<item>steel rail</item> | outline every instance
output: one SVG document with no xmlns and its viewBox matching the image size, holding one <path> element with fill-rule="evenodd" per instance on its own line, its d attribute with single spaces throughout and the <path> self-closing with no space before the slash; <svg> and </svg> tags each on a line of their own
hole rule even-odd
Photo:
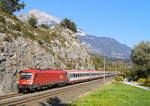
<svg viewBox="0 0 150 106">
<path fill-rule="evenodd" d="M 36 97 L 31 97 L 23 98 L 15 100 L 9 101 L 5 103 L 0 103 L 0 105 L 3 105 L 1 106 L 6 105 L 18 105 L 22 104 L 36 100 L 43 98 L 51 97 L 56 95 L 59 94 L 71 91 L 71 90 L 83 87 L 83 86 L 88 85 L 92 83 L 98 82 L 100 80 L 93 80 L 88 82 L 76 84 L 75 85 L 67 86 L 60 88 L 55 91 L 52 91 L 50 90 L 43 93 L 42 92 L 38 92 L 42 94 L 40 94 L 35 96 Z M 51 90 L 56 90 L 54 89 L 53 89 Z"/>
<path fill-rule="evenodd" d="M 12 94 L 0 96 L 0 100 L 4 99 L 11 98 L 18 96 L 22 96 L 24 94 L 14 93 Z"/>
</svg>

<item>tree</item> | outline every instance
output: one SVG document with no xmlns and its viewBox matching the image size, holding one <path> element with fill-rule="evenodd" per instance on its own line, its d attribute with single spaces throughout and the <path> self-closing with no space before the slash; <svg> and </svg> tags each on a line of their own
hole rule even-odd
<svg viewBox="0 0 150 106">
<path fill-rule="evenodd" d="M 42 24 L 39 26 L 45 29 L 48 29 L 50 27 L 48 25 Z"/>
<path fill-rule="evenodd" d="M 95 69 L 98 70 L 103 70 L 103 61 L 102 57 L 98 56 L 91 56 L 92 61 L 95 66 Z"/>
<path fill-rule="evenodd" d="M 30 15 L 32 16 L 28 18 L 28 22 L 32 27 L 36 28 L 37 26 L 36 27 L 37 23 L 37 19 L 34 15 Z"/>
<path fill-rule="evenodd" d="M 11 14 L 13 14 L 13 13 L 22 9 L 26 6 L 25 5 L 23 2 L 20 3 L 21 0 L 0 0 L 0 6 L 6 11 Z"/>
<path fill-rule="evenodd" d="M 61 26 L 67 27 L 69 29 L 74 32 L 77 32 L 76 24 L 70 20 L 66 18 L 64 19 L 63 20 L 60 24 L 61 24 Z"/>
<path fill-rule="evenodd" d="M 136 46 L 134 48 L 131 55 L 132 60 L 134 65 L 132 71 L 132 75 L 137 79 L 143 77 L 141 78 L 145 77 L 148 78 L 146 77 L 150 77 L 150 43 L 149 41 L 145 42 L 144 41 L 140 43 Z"/>
</svg>

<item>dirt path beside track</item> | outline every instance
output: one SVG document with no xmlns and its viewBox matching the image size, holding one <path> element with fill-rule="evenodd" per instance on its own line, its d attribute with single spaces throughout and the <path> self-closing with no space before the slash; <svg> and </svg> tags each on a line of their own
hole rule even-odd
<svg viewBox="0 0 150 106">
<path fill-rule="evenodd" d="M 102 79 L 97 79 L 99 80 L 95 80 L 87 82 L 77 84 L 75 85 L 80 85 L 79 87 L 75 87 L 70 90 L 67 91 L 67 90 L 63 92 L 57 94 L 49 97 L 43 98 L 36 100 L 35 100 L 31 102 L 25 103 L 25 106 L 64 106 L 82 96 L 86 94 L 88 93 L 86 92 L 90 92 L 98 88 L 103 86 L 104 84 L 104 80 Z M 106 77 L 105 84 L 110 83 L 114 80 L 114 77 L 108 77 L 107 79 Z"/>
</svg>

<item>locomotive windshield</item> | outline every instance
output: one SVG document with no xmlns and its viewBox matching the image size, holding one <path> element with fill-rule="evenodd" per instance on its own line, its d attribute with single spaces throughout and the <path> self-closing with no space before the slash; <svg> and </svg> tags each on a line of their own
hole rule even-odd
<svg viewBox="0 0 150 106">
<path fill-rule="evenodd" d="M 32 75 L 32 73 L 30 72 L 21 72 L 20 75 L 20 79 L 31 79 Z"/>
</svg>

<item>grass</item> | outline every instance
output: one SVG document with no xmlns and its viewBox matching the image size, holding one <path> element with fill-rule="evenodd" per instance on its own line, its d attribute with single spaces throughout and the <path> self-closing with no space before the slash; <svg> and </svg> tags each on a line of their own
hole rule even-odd
<svg viewBox="0 0 150 106">
<path fill-rule="evenodd" d="M 115 82 L 100 89 L 95 92 L 77 100 L 72 103 L 71 106 L 150 106 L 150 91 L 148 91 L 138 88 L 128 85 L 123 84 L 121 83 Z"/>
</svg>

